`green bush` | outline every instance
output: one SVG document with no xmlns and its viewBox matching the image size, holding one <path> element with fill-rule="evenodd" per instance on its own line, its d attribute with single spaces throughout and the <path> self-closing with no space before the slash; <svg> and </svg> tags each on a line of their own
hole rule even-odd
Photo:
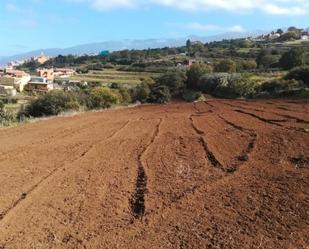
<svg viewBox="0 0 309 249">
<path fill-rule="evenodd" d="M 142 103 L 146 103 L 149 97 L 150 91 L 150 84 L 149 84 L 146 82 L 142 82 L 142 83 L 131 90 L 131 94 L 132 100 L 133 102 L 140 101 Z"/>
<path fill-rule="evenodd" d="M 308 87 L 309 87 L 309 66 L 303 66 L 301 67 L 297 67 L 291 70 L 285 77 L 286 80 L 290 80 L 293 79 L 301 81 Z"/>
<path fill-rule="evenodd" d="M 205 64 L 201 63 L 196 63 L 192 65 L 187 72 L 187 87 L 191 89 L 196 89 L 198 84 L 199 79 L 204 75 L 208 73 L 211 73 L 212 69 L 211 67 Z"/>
<path fill-rule="evenodd" d="M 117 94 L 112 91 L 111 89 L 104 87 L 97 87 L 99 88 L 95 88 L 90 92 L 88 101 L 87 102 L 87 107 L 90 109 L 110 108 L 113 104 L 117 104 L 119 100 Z"/>
<path fill-rule="evenodd" d="M 304 65 L 305 61 L 305 56 L 304 49 L 302 48 L 296 47 L 298 48 L 293 48 L 287 52 L 283 54 L 279 61 L 279 64 L 283 69 L 288 70 L 293 68 L 296 67 Z"/>
<path fill-rule="evenodd" d="M 3 126 L 9 126 L 13 123 L 16 122 L 16 116 L 12 113 L 8 111 L 3 108 L 1 109 L 0 110 L 0 125 Z"/>
<path fill-rule="evenodd" d="M 154 103 L 167 103 L 170 101 L 171 97 L 170 91 L 168 87 L 164 85 L 163 85 L 156 84 L 151 87 L 151 91 L 149 97 L 149 102 Z"/>
<path fill-rule="evenodd" d="M 302 82 L 300 82 L 294 79 L 290 80 L 281 79 L 278 79 L 270 81 L 263 83 L 260 87 L 259 85 L 258 91 L 259 93 L 264 92 L 266 92 L 272 94 L 276 94 L 282 92 L 292 91 L 303 88 L 303 86 Z"/>
<path fill-rule="evenodd" d="M 73 100 L 69 101 L 69 102 L 65 104 L 65 110 L 71 110 L 78 111 L 80 109 L 80 105 L 78 101 L 76 100 Z"/>
<path fill-rule="evenodd" d="M 183 94 L 182 95 L 183 99 L 188 102 L 193 102 L 198 100 L 202 98 L 203 97 L 202 93 L 197 91 L 191 90 L 184 90 Z"/>
<path fill-rule="evenodd" d="M 276 55 L 273 55 L 271 50 L 269 49 L 263 49 L 259 54 L 256 59 L 257 65 L 258 63 L 259 68 L 265 68 L 263 69 L 273 68 L 277 66 L 278 59 Z"/>
<path fill-rule="evenodd" d="M 127 104 L 132 102 L 132 98 L 130 92 L 126 89 L 122 87 L 122 89 L 121 87 L 118 91 L 119 96 L 119 100 L 122 104 L 123 103 Z"/>
<path fill-rule="evenodd" d="M 54 90 L 34 100 L 26 107 L 24 111 L 24 115 L 28 116 L 37 117 L 55 115 L 57 115 L 62 112 L 71 109 L 71 108 L 76 109 L 78 104 L 77 101 L 74 96 L 68 93 L 58 90 Z"/>
<path fill-rule="evenodd" d="M 242 60 L 239 64 L 241 65 L 238 65 L 238 68 L 242 70 L 253 70 L 257 68 L 257 64 L 255 60 Z"/>
<path fill-rule="evenodd" d="M 228 81 L 229 75 L 228 73 L 213 73 L 211 74 L 207 74 L 201 77 L 198 83 L 197 89 L 205 93 L 212 94 L 218 86 L 219 85 L 225 84 Z"/>
<path fill-rule="evenodd" d="M 175 71 L 169 71 L 164 74 L 157 79 L 156 80 L 156 84 L 166 86 L 169 90 L 170 94 L 174 97 L 179 96 L 185 87 L 185 83 L 187 79 L 185 74 L 183 71 L 177 70 L 173 70 Z"/>
<path fill-rule="evenodd" d="M 254 95 L 255 91 L 256 82 L 250 78 L 250 75 L 242 74 L 215 73 L 214 73 L 202 76 L 199 82 L 198 89 L 205 93 L 211 94 L 218 97 L 231 98 L 246 97 Z"/>
<path fill-rule="evenodd" d="M 1 99 L 0 101 L 0 110 L 3 110 L 5 105 L 3 101 Z"/>
<path fill-rule="evenodd" d="M 236 72 L 236 68 L 237 68 L 236 64 L 233 60 L 227 59 L 221 61 L 215 65 L 214 70 L 215 72 L 219 72 L 234 73 Z"/>
</svg>

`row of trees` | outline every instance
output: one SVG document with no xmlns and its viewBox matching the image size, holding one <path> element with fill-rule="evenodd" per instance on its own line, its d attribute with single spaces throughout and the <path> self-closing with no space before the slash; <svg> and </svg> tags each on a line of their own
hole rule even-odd
<svg viewBox="0 0 309 249">
<path fill-rule="evenodd" d="M 300 47 L 295 47 L 297 48 L 293 48 L 279 56 L 272 51 L 268 49 L 262 50 L 258 57 L 257 58 L 257 63 L 259 67 L 268 69 L 269 68 L 281 68 L 287 70 L 289 70 L 295 67 L 305 65 L 306 61 L 305 60 L 305 53 L 304 49 Z"/>
<path fill-rule="evenodd" d="M 56 90 L 50 92 L 37 98 L 19 112 L 18 117 L 36 117 L 54 115 L 70 110 L 110 108 L 112 106 L 121 103 L 133 103 L 137 101 L 144 103 L 148 102 L 153 103 L 167 103 L 173 98 L 182 98 L 188 101 L 193 101 L 202 97 L 202 93 L 206 93 L 225 98 L 273 96 L 287 96 L 295 94 L 309 86 L 309 66 L 296 67 L 289 72 L 285 77 L 274 80 L 262 82 L 257 82 L 252 78 L 250 74 L 245 74 L 222 72 L 213 72 L 208 64 L 198 63 L 193 65 L 188 71 L 178 70 L 172 70 L 155 79 L 149 79 L 145 80 L 139 85 L 129 90 L 118 85 L 112 89 L 104 87 L 94 87 L 82 89 L 74 92 L 67 92 Z M 13 116 L 4 110 L 4 105 L 0 103 L 0 119 L 9 121 L 12 120 Z M 229 61 L 224 67 L 221 65 L 224 70 L 228 71 L 226 66 L 231 64 Z"/>
</svg>

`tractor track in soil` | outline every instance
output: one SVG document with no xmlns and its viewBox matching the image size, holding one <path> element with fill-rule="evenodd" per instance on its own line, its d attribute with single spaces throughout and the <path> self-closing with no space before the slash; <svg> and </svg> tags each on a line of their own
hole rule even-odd
<svg viewBox="0 0 309 249">
<path fill-rule="evenodd" d="M 306 237 L 309 231 L 307 221 L 309 178 L 308 164 L 309 146 L 308 120 L 309 100 L 291 100 L 253 101 L 208 99 L 203 102 L 191 103 L 175 102 L 165 105 L 142 105 L 133 108 L 79 115 L 75 117 L 59 117 L 0 131 L 0 180 L 2 184 L 0 192 L 0 249 L 14 249 L 53 248 L 57 249 L 146 248 L 202 248 L 243 249 L 260 248 L 270 249 L 307 248 L 309 242 Z"/>
<path fill-rule="evenodd" d="M 1 213 L 0 214 L 0 222 L 11 212 L 23 201 L 33 192 L 41 185 L 45 183 L 46 181 L 52 177 L 58 172 L 62 170 L 65 167 L 74 163 L 79 160 L 80 160 L 86 156 L 95 146 L 99 144 L 98 141 L 90 146 L 85 150 L 76 158 L 68 162 L 64 162 L 63 164 L 58 167 L 54 169 L 35 184 L 25 192 L 21 194 L 20 198 L 19 198 L 8 208 Z M 104 143 L 108 142 L 108 140 L 113 138 L 115 136 L 131 122 L 127 121 L 121 128 L 113 133 L 109 136 L 108 136 L 104 142 Z"/>
</svg>

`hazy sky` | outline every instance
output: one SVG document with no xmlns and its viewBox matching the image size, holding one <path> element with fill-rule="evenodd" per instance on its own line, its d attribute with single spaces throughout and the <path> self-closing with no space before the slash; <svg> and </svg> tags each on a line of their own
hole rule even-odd
<svg viewBox="0 0 309 249">
<path fill-rule="evenodd" d="M 0 56 L 13 54 L 41 48 L 66 47 L 85 43 L 124 39 L 167 38 L 184 37 L 192 34 L 196 35 L 205 36 L 232 31 L 240 32 L 259 29 L 268 30 L 280 27 L 287 27 L 292 25 L 300 27 L 309 27 L 309 0 L 303 0 L 171 0 L 0 0 Z"/>
</svg>

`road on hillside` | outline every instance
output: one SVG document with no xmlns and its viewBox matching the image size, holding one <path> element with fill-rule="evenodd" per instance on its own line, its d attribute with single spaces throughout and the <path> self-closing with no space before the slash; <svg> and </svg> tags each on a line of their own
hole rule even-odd
<svg viewBox="0 0 309 249">
<path fill-rule="evenodd" d="M 0 131 L 0 249 L 89 248 L 93 249 L 114 248 L 227 248 L 265 248 L 289 248 L 306 249 L 309 244 L 309 101 L 301 100 L 235 101 L 210 99 L 200 103 L 173 103 L 166 105 L 149 105 L 123 109 L 87 113 L 71 117 L 59 117 Z"/>
</svg>

